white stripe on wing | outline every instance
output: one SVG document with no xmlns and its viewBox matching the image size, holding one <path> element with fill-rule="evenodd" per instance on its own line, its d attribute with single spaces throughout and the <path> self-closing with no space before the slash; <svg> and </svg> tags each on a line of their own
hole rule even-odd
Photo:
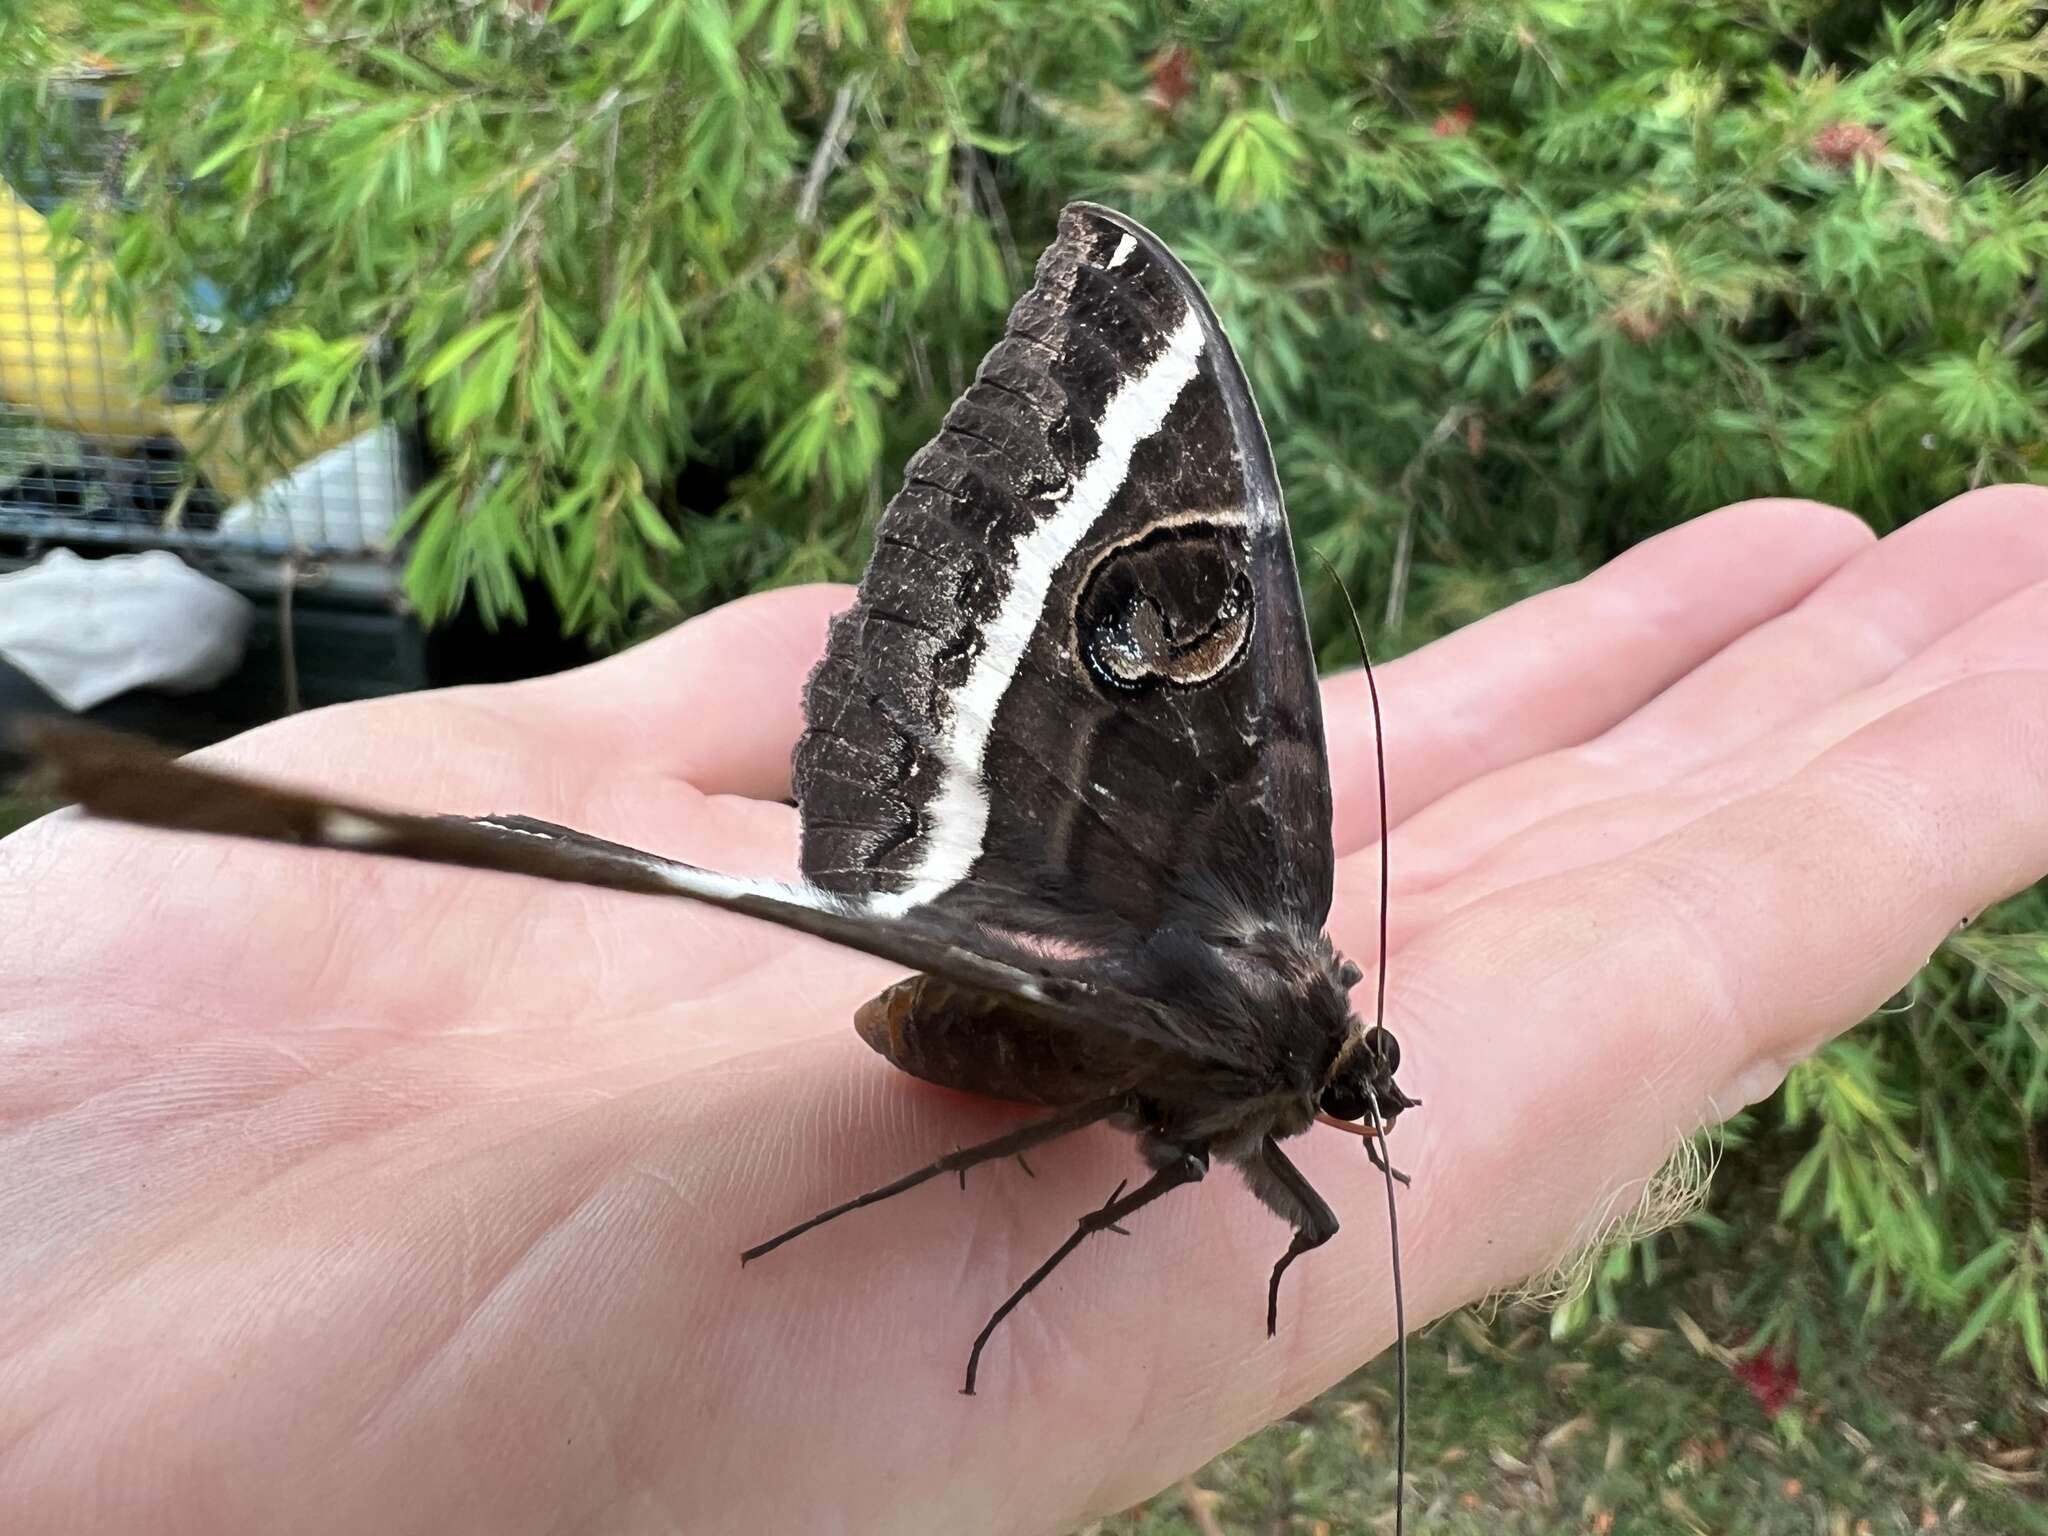
<svg viewBox="0 0 2048 1536">
<path fill-rule="evenodd" d="M 1064 501 L 1014 547 L 1010 586 L 982 636 L 982 646 L 968 677 L 948 701 L 948 716 L 938 751 L 943 781 L 926 810 L 926 828 L 904 889 L 873 895 L 867 909 L 880 916 L 898 916 L 937 898 L 967 876 L 982 849 L 991 810 L 982 773 L 995 717 L 1039 626 L 1057 572 L 1123 488 L 1136 448 L 1159 430 L 1180 395 L 1197 374 L 1206 336 L 1199 308 L 1191 303 L 1160 353 L 1112 395 L 1097 425 L 1097 453 L 1077 478 Z"/>
</svg>

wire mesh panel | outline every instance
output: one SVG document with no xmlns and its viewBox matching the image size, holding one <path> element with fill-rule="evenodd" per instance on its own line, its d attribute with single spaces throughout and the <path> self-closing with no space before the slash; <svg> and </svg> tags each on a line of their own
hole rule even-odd
<svg viewBox="0 0 2048 1536">
<path fill-rule="evenodd" d="M 356 423 L 307 446 L 295 462 L 277 463 L 241 442 L 234 423 L 207 418 L 207 385 L 189 369 L 163 382 L 163 338 L 137 334 L 93 295 L 96 272 L 90 255 L 67 273 L 50 238 L 50 215 L 66 198 L 111 186 L 120 148 L 91 107 L 95 89 L 88 84 L 53 99 L 47 139 L 0 156 L 0 536 L 76 545 L 165 546 L 222 556 L 382 559 L 409 488 L 404 439 L 390 423 Z M 182 298 L 200 325 L 221 324 L 211 287 L 201 275 Z"/>
</svg>

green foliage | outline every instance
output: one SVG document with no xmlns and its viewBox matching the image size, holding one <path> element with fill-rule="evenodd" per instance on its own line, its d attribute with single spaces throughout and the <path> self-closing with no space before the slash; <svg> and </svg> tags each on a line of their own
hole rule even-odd
<svg viewBox="0 0 2048 1536">
<path fill-rule="evenodd" d="M 47 812 L 51 807 L 35 800 L 16 795 L 0 793 L 0 836 L 5 836 Z"/>
<path fill-rule="evenodd" d="M 2048 49 L 2039 5 L 2002 0 L 1901 10 L 1817 0 L 1506 0 L 1502 3 L 1113 0 L 1074 8 L 992 0 L 89 0 L 0 19 L 0 143 L 29 147 L 57 113 L 72 38 L 121 67 L 103 102 L 127 149 L 119 169 L 52 222 L 110 255 L 120 311 L 166 315 L 257 442 L 377 410 L 420 420 L 433 471 L 408 516 L 408 590 L 430 617 L 465 603 L 514 617 L 538 580 L 576 629 L 609 634 L 760 585 L 854 574 L 875 512 L 997 331 L 1063 200 L 1091 195 L 1146 218 L 1189 257 L 1241 348 L 1272 432 L 1296 522 L 1376 604 L 1390 651 L 1588 569 L 1646 534 L 1734 497 L 1795 491 L 1852 506 L 1884 528 L 1974 484 L 2048 477 L 2048 356 L 2039 301 L 2048 219 L 2040 130 Z M 1903 1010 L 1798 1070 L 1776 1107 L 1748 1117 L 1740 1157 L 1784 1177 L 1752 1308 L 1761 1342 L 1813 1340 L 1812 1311 L 1846 1291 L 1873 1313 L 1906 1304 L 1948 1321 L 1956 1349 L 2044 1371 L 2041 1312 L 2048 1275 L 2048 1059 L 2039 950 L 1997 928 L 1957 939 Z M 1658 1251 L 1640 1242 L 1607 1259 L 1580 1314 L 1612 1309 Z M 221 288 L 232 324 L 210 329 L 183 305 L 197 274 Z M 1311 579 L 1318 630 L 1343 655 L 1335 596 Z M 2005 929 L 2048 928 L 2037 906 Z"/>
<path fill-rule="evenodd" d="M 113 254 L 122 309 L 175 315 L 195 273 L 223 288 L 234 324 L 209 332 L 187 313 L 181 353 L 204 361 L 259 440 L 378 408 L 422 417 L 435 468 L 410 517 L 409 590 L 425 612 L 519 613 L 522 578 L 538 578 L 578 629 L 622 633 L 671 598 L 690 606 L 770 582 L 856 571 L 872 514 L 996 331 L 1063 199 L 1092 194 L 1147 217 L 1189 254 L 1247 355 L 1301 526 L 1385 602 L 1399 644 L 1589 565 L 1655 528 L 1734 496 L 1794 490 L 1846 503 L 1887 525 L 1976 482 L 2043 476 L 2043 328 L 2035 318 L 2048 203 L 2033 125 L 2047 53 L 2035 6 L 2004 0 L 1891 15 L 1864 4 L 1551 0 L 1445 9 L 1429 0 L 1040 7 L 1017 0 L 406 0 L 87 1 L 64 29 L 128 71 L 106 100 L 128 148 L 121 172 L 61 225 Z M 16 143 L 50 118 L 49 76 L 64 67 L 45 18 L 10 21 L 0 126 Z"/>
</svg>

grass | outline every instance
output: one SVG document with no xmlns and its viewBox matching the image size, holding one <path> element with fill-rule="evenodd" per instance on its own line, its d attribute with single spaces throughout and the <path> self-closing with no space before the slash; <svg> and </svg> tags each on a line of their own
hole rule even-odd
<svg viewBox="0 0 2048 1536">
<path fill-rule="evenodd" d="M 0 836 L 4 836 L 49 810 L 49 805 L 34 799 L 0 792 Z"/>
<path fill-rule="evenodd" d="M 30 801 L 16 795 L 0 795 L 0 839 L 18 827 L 25 827 L 50 808 L 39 801 Z"/>
<path fill-rule="evenodd" d="M 1939 1330 L 1861 1338 L 1845 1322 L 1816 1370 L 1771 1414 L 1762 1406 L 1774 1381 L 1753 1395 L 1721 1341 L 1740 1337 L 1727 1301 L 1742 1279 L 1724 1258 L 1722 1270 L 1672 1279 L 1635 1309 L 1650 1321 L 1603 1324 L 1578 1341 L 1553 1342 L 1541 1315 L 1515 1307 L 1491 1324 L 1466 1311 L 1412 1341 L 1408 1529 L 1431 1536 L 1522 1536 L 1563 1531 L 1615 1536 L 1879 1536 L 1931 1532 L 2034 1536 L 2048 1531 L 2048 1396 L 1977 1367 L 1938 1366 Z M 1090 1528 L 1096 1536 L 1355 1536 L 1391 1532 L 1393 1364 L 1389 1356 L 1283 1421 L 1268 1427 L 1148 1504 Z"/>
</svg>

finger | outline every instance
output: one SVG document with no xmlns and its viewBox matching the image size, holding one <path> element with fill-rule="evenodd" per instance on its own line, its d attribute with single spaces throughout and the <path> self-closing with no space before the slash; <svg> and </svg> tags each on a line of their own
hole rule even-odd
<svg viewBox="0 0 2048 1536">
<path fill-rule="evenodd" d="M 723 605 L 623 653 L 589 666 L 516 686 L 506 699 L 520 709 L 537 711 L 594 760 L 623 762 L 639 770 L 680 777 L 704 793 L 781 800 L 790 794 L 790 755 L 802 727 L 802 687 L 823 651 L 828 620 L 851 601 L 850 587 L 820 584 L 770 590 Z"/>
<path fill-rule="evenodd" d="M 1398 932 L 1427 928 L 1448 913 L 1513 884 L 1612 858 L 1646 844 L 1761 788 L 1783 781 L 1853 733 L 1913 701 L 1969 676 L 2000 671 L 2048 669 L 2048 581 L 2042 581 L 1943 636 L 1890 676 L 1673 781 L 1626 794 L 1604 796 L 1593 787 L 1570 808 L 1511 835 L 1451 878 L 1398 890 L 1391 917 Z M 1377 911 L 1377 866 L 1367 850 L 1340 867 L 1341 911 L 1371 917 Z M 1402 864 L 1439 863 L 1434 850 L 1424 850 Z M 1474 815 L 1487 816 L 1484 806 L 1472 806 Z"/>
<path fill-rule="evenodd" d="M 850 599 L 845 586 L 815 585 L 770 590 L 720 606 L 615 657 L 550 676 L 507 684 L 466 687 L 366 700 L 269 723 L 207 750 L 208 762 L 294 777 L 338 792 L 377 793 L 387 804 L 410 809 L 469 809 L 478 794 L 493 802 L 483 809 L 510 809 L 557 819 L 606 815 L 605 835 L 630 837 L 672 779 L 681 778 L 702 793 L 779 800 L 789 795 L 790 754 L 801 728 L 802 685 L 822 651 L 828 619 Z"/>
<path fill-rule="evenodd" d="M 1847 512 L 1807 501 L 1772 499 L 1732 505 L 1648 540 L 1577 583 L 1518 603 L 1383 669 L 1391 817 L 1397 822 L 1444 792 L 1526 757 L 1584 741 L 1618 722 L 1739 635 L 1788 609 L 1871 543 L 1869 529 Z M 1364 846 L 1378 837 L 1376 800 L 1368 793 L 1374 764 L 1371 713 L 1361 673 L 1348 673 L 1325 684 L 1324 710 L 1337 803 L 1336 845 L 1340 855 Z"/>
<path fill-rule="evenodd" d="M 1613 728 L 1590 740 L 1511 765 L 1434 802 L 1406 824 L 1399 878 L 1405 889 L 1428 888 L 1466 871 L 1518 834 L 1576 808 L 1663 786 L 1714 761 L 1736 757 L 1792 720 L 1808 720 L 1890 676 L 1919 652 L 2008 597 L 2048 577 L 2048 490 L 2011 485 L 1967 494 L 1917 519 L 1849 562 L 1792 610 L 1750 631 Z M 1834 719 L 1834 740 L 1860 722 L 1854 707 Z M 1880 694 L 1862 702 L 1865 709 L 1886 701 Z"/>
<path fill-rule="evenodd" d="M 1859 555 L 1792 611 L 1744 636 L 1609 734 L 1606 745 L 1632 756 L 1671 761 L 1674 754 L 1712 753 L 1718 744 L 1764 733 L 1754 723 L 1759 701 L 1779 719 L 1794 717 L 1889 676 L 1926 648 L 2007 598 L 2048 578 L 2048 488 L 2009 484 L 1966 493 L 1914 520 Z"/>
<path fill-rule="evenodd" d="M 1397 991 L 1417 1093 L 1459 1107 L 1455 1120 L 1429 1121 L 1416 1156 L 1461 1190 L 1512 1187 L 1531 1238 L 1508 1236 L 1483 1254 L 1428 1208 L 1418 1215 L 1425 1245 L 1448 1265 L 1481 1264 L 1470 1285 L 1504 1283 L 1556 1259 L 1554 1235 L 1570 1231 L 1616 1167 L 1647 1175 L 1673 1139 L 1769 1094 L 1792 1064 L 1873 1009 L 1910 978 L 1957 923 L 2048 871 L 2048 671 L 1974 676 L 1916 700 L 1851 735 L 1791 777 L 1613 861 L 1513 888 L 1462 912 L 1402 950 L 1399 974 L 1415 981 L 1413 992 Z"/>
</svg>

